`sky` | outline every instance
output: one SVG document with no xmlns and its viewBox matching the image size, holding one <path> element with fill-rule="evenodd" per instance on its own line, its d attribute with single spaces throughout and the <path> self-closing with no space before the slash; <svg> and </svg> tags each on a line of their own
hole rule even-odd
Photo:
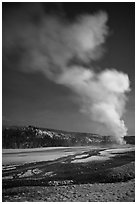
<svg viewBox="0 0 137 204">
<path fill-rule="evenodd" d="M 134 3 L 90 3 L 92 2 L 84 3 L 73 3 L 68 2 L 64 3 L 2 3 L 3 9 L 3 48 L 2 57 L 3 61 L 2 70 L 2 101 L 3 125 L 32 125 L 40 127 L 59 129 L 71 131 L 85 132 L 100 133 L 100 128 L 102 131 L 102 125 L 91 119 L 80 111 L 80 103 L 77 103 L 77 98 L 71 89 L 59 83 L 57 83 L 41 71 L 37 71 L 39 64 L 35 63 L 34 69 L 29 70 L 29 65 L 28 60 L 33 64 L 36 60 L 41 63 L 40 59 L 41 55 L 36 55 L 36 59 L 26 54 L 30 48 L 29 44 L 32 38 L 31 46 L 36 44 L 35 39 L 29 30 L 31 27 L 28 22 L 28 27 L 24 27 L 25 23 L 33 16 L 31 20 L 37 27 L 37 29 L 42 29 L 39 27 L 40 18 L 44 18 L 41 16 L 55 16 L 67 21 L 72 22 L 80 15 L 93 15 L 99 11 L 103 11 L 107 13 L 108 17 L 107 23 L 108 29 L 108 34 L 102 48 L 98 51 L 101 55 L 98 60 L 93 60 L 92 63 L 98 72 L 107 68 L 111 68 L 126 73 L 129 77 L 131 91 L 127 93 L 126 111 L 124 113 L 122 118 L 123 118 L 128 129 L 128 135 L 135 135 L 135 52 L 135 7 Z M 14 45 L 12 40 L 18 33 L 26 37 L 23 39 L 29 39 L 27 47 L 19 46 L 26 42 L 16 43 L 22 39 L 16 37 Z M 43 51 L 43 46 L 48 47 L 47 41 L 42 47 L 38 44 L 39 49 Z M 56 60 L 51 66 L 59 66 L 60 62 L 56 64 Z M 38 6 L 42 9 L 42 13 L 37 10 Z M 42 61 L 42 66 L 45 66 L 46 61 Z M 68 32 L 68 39 L 72 33 Z M 18 27 L 17 32 L 13 29 Z M 62 50 L 57 51 L 63 54 Z M 37 34 L 36 29 L 33 32 Z M 85 61 L 77 63 L 85 63 Z M 38 33 L 43 32 L 43 30 L 38 32 Z M 40 34 L 41 38 L 44 36 Z M 31 15 L 35 13 L 36 15 Z"/>
</svg>

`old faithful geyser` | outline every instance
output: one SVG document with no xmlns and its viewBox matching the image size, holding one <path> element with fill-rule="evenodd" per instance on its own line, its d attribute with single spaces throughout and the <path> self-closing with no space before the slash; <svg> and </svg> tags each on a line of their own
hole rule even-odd
<svg viewBox="0 0 137 204">
<path fill-rule="evenodd" d="M 108 17 L 106 13 L 101 11 L 92 15 L 82 15 L 77 17 L 73 22 L 66 19 L 62 20 L 60 16 L 47 14 L 43 11 L 41 7 L 34 4 L 34 10 L 31 5 L 26 8 L 22 7 L 15 11 L 10 12 L 8 16 L 3 19 L 3 50 L 4 60 L 8 63 L 10 53 L 19 46 L 22 51 L 18 67 L 23 71 L 29 72 L 38 71 L 42 72 L 47 77 L 54 82 L 65 86 L 72 90 L 78 97 L 82 112 L 88 115 L 91 120 L 95 121 L 99 124 L 104 124 L 109 133 L 115 141 L 121 144 L 123 143 L 123 138 L 127 133 L 127 129 L 122 118 L 125 109 L 126 97 L 125 93 L 129 91 L 129 79 L 127 74 L 120 72 L 114 68 L 107 68 L 97 72 L 95 67 L 91 66 L 102 54 L 102 46 L 108 33 L 108 28 L 106 24 Z M 33 20 L 37 13 L 37 21 Z M 24 11 L 25 13 L 25 19 L 24 16 Z"/>
<path fill-rule="evenodd" d="M 126 128 L 123 120 L 121 120 L 125 107 L 125 103 L 126 99 L 124 93 L 129 90 L 129 80 L 127 75 L 122 73 L 115 70 L 105 70 L 97 74 L 93 71 L 77 67 L 74 67 L 66 72 L 60 76 L 59 81 L 62 84 L 64 84 L 69 87 L 74 91 L 80 96 L 80 102 L 82 106 L 82 112 L 83 112 L 90 116 L 91 120 L 104 124 L 115 141 L 121 144 L 124 143 L 123 138 L 127 133 L 127 128 Z"/>
</svg>

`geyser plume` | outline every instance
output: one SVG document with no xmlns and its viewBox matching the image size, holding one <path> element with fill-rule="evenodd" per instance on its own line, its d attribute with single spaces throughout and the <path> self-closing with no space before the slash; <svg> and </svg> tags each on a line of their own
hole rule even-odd
<svg viewBox="0 0 137 204">
<path fill-rule="evenodd" d="M 20 7 L 17 12 L 12 10 L 8 15 L 3 17 L 3 61 L 10 66 L 11 55 L 13 55 L 13 51 L 18 54 L 20 59 L 18 65 L 22 70 L 30 72 L 37 71 L 41 71 L 48 78 L 56 83 L 61 84 L 71 89 L 78 97 L 81 107 L 81 111 L 89 116 L 91 120 L 92 120 L 105 125 L 110 134 L 118 143 L 123 143 L 123 138 L 127 133 L 127 129 L 122 118 L 125 108 L 126 97 L 125 94 L 129 89 L 129 80 L 127 75 L 114 69 L 106 69 L 96 73 L 95 67 L 88 66 L 102 55 L 102 45 L 105 41 L 105 38 L 108 33 L 108 29 L 106 25 L 107 19 L 107 14 L 104 12 L 99 12 L 93 15 L 82 15 L 78 17 L 73 21 L 63 20 L 58 16 L 47 14 L 41 8 L 34 4 L 34 9 L 30 8 L 27 3 L 27 9 Z"/>
<path fill-rule="evenodd" d="M 127 75 L 117 71 L 113 69 L 109 70 L 107 69 L 97 74 L 91 70 L 86 69 L 75 66 L 69 69 L 62 74 L 59 79 L 58 82 L 67 86 L 77 93 L 80 97 L 79 99 L 82 106 L 82 112 L 83 112 L 90 116 L 91 120 L 104 124 L 115 141 L 121 144 L 124 143 L 123 138 L 127 133 L 127 129 L 125 126 L 124 122 L 121 118 L 124 112 L 126 99 L 124 93 L 129 90 L 129 80 Z"/>
</svg>

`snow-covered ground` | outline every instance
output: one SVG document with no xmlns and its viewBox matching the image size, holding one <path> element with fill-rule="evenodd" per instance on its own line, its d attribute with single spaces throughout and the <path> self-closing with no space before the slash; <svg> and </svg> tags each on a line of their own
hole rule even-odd
<svg viewBox="0 0 137 204">
<path fill-rule="evenodd" d="M 82 163 L 94 161 L 98 161 L 109 160 L 109 157 L 93 156 L 89 157 L 82 159 L 77 160 L 79 159 L 77 159 L 72 161 L 71 163 Z"/>
<path fill-rule="evenodd" d="M 20 164 L 33 162 L 48 161 L 52 161 L 58 159 L 62 157 L 66 157 L 66 156 L 78 154 L 83 153 L 86 151 L 93 149 L 93 147 L 47 147 L 49 148 L 44 148 L 26 149 L 9 149 L 3 150 L 2 157 L 2 162 L 3 166 L 5 165 L 9 165 L 14 164 L 12 165 L 18 164 L 16 165 Z"/>
<path fill-rule="evenodd" d="M 111 154 L 122 153 L 133 151 L 135 151 L 135 147 L 124 147 L 124 148 L 110 149 L 105 150 L 100 152 L 101 155 L 107 154 Z"/>
<path fill-rule="evenodd" d="M 75 160 L 71 161 L 71 163 L 81 163 L 95 161 L 103 161 L 108 160 L 112 157 L 114 157 L 117 155 L 115 154 L 128 152 L 133 151 L 135 151 L 135 147 L 127 147 L 129 148 L 124 147 L 124 148 L 111 149 L 107 149 L 102 151 L 100 151 L 99 155 L 94 156 L 96 155 L 94 155 L 89 157 L 84 158 L 83 159 L 84 155 L 77 156 L 76 155 Z"/>
<path fill-rule="evenodd" d="M 21 149 L 2 149 L 2 153 L 17 153 L 24 152 L 22 153 L 27 152 L 33 152 L 40 151 L 55 150 L 61 150 L 66 149 L 64 150 L 75 149 L 73 150 L 80 149 L 88 149 L 86 150 L 90 149 L 97 148 L 99 147 L 91 146 L 76 146 L 74 147 L 47 147 L 35 148 Z"/>
<path fill-rule="evenodd" d="M 72 155 L 75 153 L 73 152 L 66 152 L 50 153 L 46 154 L 45 152 L 37 152 L 37 155 L 36 152 L 31 152 L 33 153 L 17 154 L 11 154 L 11 155 L 9 154 L 3 155 L 3 165 L 12 164 L 16 164 L 14 163 L 18 164 L 34 162 L 47 161 L 52 161 L 57 159 L 63 157 L 67 156 Z"/>
<path fill-rule="evenodd" d="M 132 146 L 125 146 L 117 148 L 108 148 L 104 150 L 104 148 L 95 147 L 91 147 L 87 146 L 88 147 L 48 147 L 44 148 L 26 149 L 9 149 L 3 150 L 2 157 L 2 162 L 3 166 L 8 165 L 13 165 L 8 168 L 14 168 L 14 165 L 17 165 L 25 163 L 37 162 L 44 161 L 51 161 L 64 157 L 71 155 L 79 154 L 81 155 L 76 155 L 75 160 L 71 161 L 74 163 L 81 162 L 86 162 L 98 160 L 107 160 L 111 157 L 113 157 L 118 153 L 122 153 L 132 151 L 136 150 L 134 149 L 136 148 Z M 88 157 L 88 154 L 83 153 L 95 149 L 100 149 L 100 153 L 99 155 L 95 155 Z"/>
</svg>

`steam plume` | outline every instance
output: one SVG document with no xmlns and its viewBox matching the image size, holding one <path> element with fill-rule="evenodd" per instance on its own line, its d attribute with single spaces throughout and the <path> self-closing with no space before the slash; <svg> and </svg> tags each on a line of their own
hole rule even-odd
<svg viewBox="0 0 137 204">
<path fill-rule="evenodd" d="M 108 18 L 106 13 L 101 11 L 93 15 L 84 15 L 77 17 L 74 22 L 70 22 L 65 19 L 63 20 L 58 16 L 47 14 L 45 14 L 41 7 L 34 6 L 34 8 L 27 9 L 21 7 L 17 12 L 11 13 L 4 17 L 3 24 L 3 48 L 4 62 L 8 64 L 12 50 L 18 50 L 20 55 L 19 66 L 22 70 L 30 72 L 37 71 L 43 72 L 45 76 L 57 83 L 69 87 L 72 91 L 76 93 L 79 98 L 79 102 L 81 106 L 81 111 L 89 116 L 91 120 L 92 120 L 105 125 L 109 132 L 118 143 L 123 143 L 123 138 L 127 133 L 127 128 L 126 128 L 123 120 L 121 119 L 125 110 L 125 105 L 126 99 L 125 92 L 129 91 L 129 80 L 127 75 L 114 69 L 107 69 L 100 72 L 99 73 L 95 71 L 95 67 L 89 67 L 90 64 L 101 56 L 102 52 L 102 46 L 108 33 L 108 29 L 106 23 Z"/>
</svg>

